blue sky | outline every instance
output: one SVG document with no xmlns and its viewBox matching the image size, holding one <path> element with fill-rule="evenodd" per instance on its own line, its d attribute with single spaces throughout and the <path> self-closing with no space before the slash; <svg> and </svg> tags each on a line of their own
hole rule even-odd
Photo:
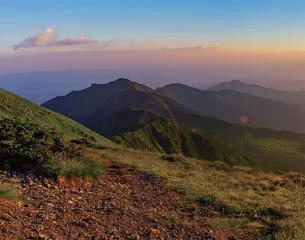
<svg viewBox="0 0 305 240">
<path fill-rule="evenodd" d="M 210 46 L 218 43 L 223 47 L 246 49 L 244 48 L 280 49 L 284 51 L 305 50 L 305 0 L 287 0 L 258 0 L 254 1 L 250 0 L 194 0 L 184 1 L 180 0 L 162 1 L 114 0 L 110 1 L 94 0 L 43 0 L 11 0 L 7 1 L 3 0 L 0 4 L 0 30 L 3 36 L 0 40 L 0 52 L 11 51 L 13 45 L 40 32 L 46 27 L 54 27 L 60 38 L 67 38 L 73 36 L 80 36 L 84 34 L 93 39 L 106 40 L 115 37 L 119 40 L 127 42 L 131 40 L 147 45 L 154 44 L 164 47 L 169 47 L 173 45 L 201 45 Z"/>
</svg>

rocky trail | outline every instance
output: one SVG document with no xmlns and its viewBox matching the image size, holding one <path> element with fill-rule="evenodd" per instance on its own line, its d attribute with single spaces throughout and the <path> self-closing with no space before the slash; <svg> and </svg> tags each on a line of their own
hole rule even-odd
<svg viewBox="0 0 305 240">
<path fill-rule="evenodd" d="M 31 176 L 15 175 L 11 176 L 5 172 L 0 172 L 0 182 L 8 182 L 16 184 L 20 193 L 20 202 L 15 202 L 0 198 L 0 239 L 8 240 L 13 239 L 118 239 L 225 239 L 247 239 L 238 234 L 239 238 L 229 233 L 210 229 L 207 219 L 220 214 L 207 207 L 201 207 L 195 204 L 189 204 L 176 192 L 167 188 L 163 179 L 149 173 L 134 171 L 116 163 L 111 163 L 105 171 L 105 175 L 101 180 L 93 182 L 84 181 L 79 179 L 67 180 L 61 177 L 55 181 L 48 179 Z"/>
</svg>

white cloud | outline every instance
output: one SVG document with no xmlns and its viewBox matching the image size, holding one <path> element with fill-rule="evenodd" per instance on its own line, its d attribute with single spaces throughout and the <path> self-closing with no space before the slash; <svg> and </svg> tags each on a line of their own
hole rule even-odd
<svg viewBox="0 0 305 240">
<path fill-rule="evenodd" d="M 80 37 L 82 38 L 72 37 L 64 39 L 58 39 L 57 36 L 56 32 L 54 28 L 46 28 L 40 33 L 39 33 L 35 36 L 28 38 L 27 38 L 20 43 L 13 46 L 13 48 L 15 51 L 21 48 L 25 48 L 44 47 L 54 47 L 63 46 L 82 45 L 95 44 L 99 44 L 99 43 L 107 45 L 113 41 L 114 41 L 114 39 L 102 42 L 97 41 L 99 40 L 90 39 L 85 36 Z"/>
</svg>

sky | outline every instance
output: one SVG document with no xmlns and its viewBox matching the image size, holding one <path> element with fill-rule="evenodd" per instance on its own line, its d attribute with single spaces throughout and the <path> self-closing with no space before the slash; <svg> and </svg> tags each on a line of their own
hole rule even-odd
<svg viewBox="0 0 305 240">
<path fill-rule="evenodd" d="M 293 72 L 296 79 L 304 79 L 305 73 L 302 69 L 305 61 L 305 0 L 258 0 L 254 1 L 236 0 L 161 0 L 149 1 L 127 0 L 114 0 L 110 1 L 96 0 L 27 0 L 2 0 L 0 4 L 0 62 L 7 64 L 0 66 L 0 74 L 16 72 L 73 68 L 107 68 L 118 64 L 123 67 L 127 65 L 134 68 L 145 65 L 146 67 L 164 64 L 179 68 L 187 63 L 201 67 L 211 60 L 215 69 L 222 67 L 226 68 L 239 66 L 244 63 L 250 68 L 263 64 L 272 71 L 280 66 L 286 68 L 288 72 Z M 45 63 L 33 60 L 37 54 L 43 56 Z M 61 60 L 62 54 L 68 52 L 67 56 L 65 61 Z M 111 56 L 109 61 L 103 58 L 104 55 Z M 97 51 L 101 56 L 96 56 Z M 102 61 L 103 65 L 96 62 Z M 264 74 L 265 70 L 259 70 Z"/>
</svg>

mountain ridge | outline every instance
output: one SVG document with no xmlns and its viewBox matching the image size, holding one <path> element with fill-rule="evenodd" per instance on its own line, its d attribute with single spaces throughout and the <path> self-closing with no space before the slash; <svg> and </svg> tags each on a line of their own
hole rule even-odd
<svg viewBox="0 0 305 240">
<path fill-rule="evenodd" d="M 248 83 L 237 80 L 232 80 L 230 81 L 221 83 L 207 89 L 210 90 L 218 91 L 220 90 L 229 89 L 246 93 L 261 97 L 289 103 L 294 104 L 304 105 L 305 103 L 305 91 L 303 90 L 295 91 L 291 91 L 277 90 L 265 87 L 259 85 L 253 84 Z"/>
<path fill-rule="evenodd" d="M 89 115 L 107 112 L 107 108 L 111 108 L 112 104 L 119 108 L 127 107 L 138 108 L 142 106 L 151 110 L 156 113 L 160 111 L 166 112 L 166 106 L 169 105 L 178 110 L 182 110 L 192 111 L 168 98 L 165 98 L 156 93 L 151 89 L 141 84 L 125 79 L 121 78 L 106 84 L 97 84 L 89 87 L 83 90 L 71 92 L 67 95 L 52 99 L 41 105 L 48 108 L 52 105 L 51 109 L 58 112 L 63 113 L 67 116 L 86 125 L 87 117 Z M 116 106 L 118 102 L 120 106 Z M 128 106 L 123 105 L 128 103 Z M 131 99 L 129 102 L 125 101 Z M 66 101 L 60 101 L 64 99 Z"/>
<path fill-rule="evenodd" d="M 166 122 L 170 121 L 173 127 L 176 123 L 181 128 L 197 132 L 212 145 L 216 152 L 217 159 L 232 165 L 240 164 L 254 166 L 270 171 L 271 170 L 288 171 L 286 170 L 305 171 L 305 156 L 301 150 L 304 143 L 305 135 L 284 131 L 276 131 L 264 128 L 252 128 L 239 124 L 231 123 L 211 117 L 205 117 L 177 102 L 145 88 L 136 89 L 133 87 L 123 91 L 117 91 L 116 88 L 110 88 L 111 91 L 104 94 L 105 88 L 101 88 L 99 94 L 95 94 L 94 105 L 94 112 L 86 111 L 93 108 L 84 104 L 84 99 L 91 98 L 94 94 L 83 98 L 82 93 L 74 95 L 74 99 L 70 99 L 69 95 L 63 98 L 64 101 L 55 104 L 53 108 L 51 99 L 45 106 L 53 110 L 58 111 L 57 106 L 62 107 L 61 112 L 69 117 L 71 112 L 64 112 L 65 109 L 77 111 L 82 111 L 79 104 L 89 108 L 82 112 L 84 118 L 75 119 L 86 126 L 102 134 L 103 125 L 116 114 L 126 108 L 147 110 L 154 115 L 158 115 L 169 120 L 163 121 L 157 121 L 145 128 L 145 126 L 132 121 L 131 115 L 127 115 L 123 117 L 114 117 L 115 126 L 121 126 L 122 128 L 118 134 L 108 133 L 110 139 L 115 138 L 122 144 L 141 149 L 144 147 L 147 149 L 148 143 L 157 143 L 156 135 L 151 134 L 152 129 L 165 127 Z M 131 130 L 123 124 L 127 121 L 135 124 Z M 141 143 L 141 139 L 146 139 Z M 131 120 L 127 120 L 130 116 Z M 124 135 L 124 137 L 118 137 Z"/>
<path fill-rule="evenodd" d="M 170 98 L 178 102 L 204 116 L 208 116 L 235 123 L 238 123 L 253 127 L 264 127 L 277 130 L 285 130 L 304 133 L 305 129 L 305 111 L 303 107 L 283 102 L 276 101 L 272 99 L 268 99 L 230 89 L 226 89 L 217 91 L 207 90 L 205 91 L 182 84 L 171 84 L 155 90 L 162 95 Z M 246 121 L 243 120 L 245 116 Z"/>
</svg>

